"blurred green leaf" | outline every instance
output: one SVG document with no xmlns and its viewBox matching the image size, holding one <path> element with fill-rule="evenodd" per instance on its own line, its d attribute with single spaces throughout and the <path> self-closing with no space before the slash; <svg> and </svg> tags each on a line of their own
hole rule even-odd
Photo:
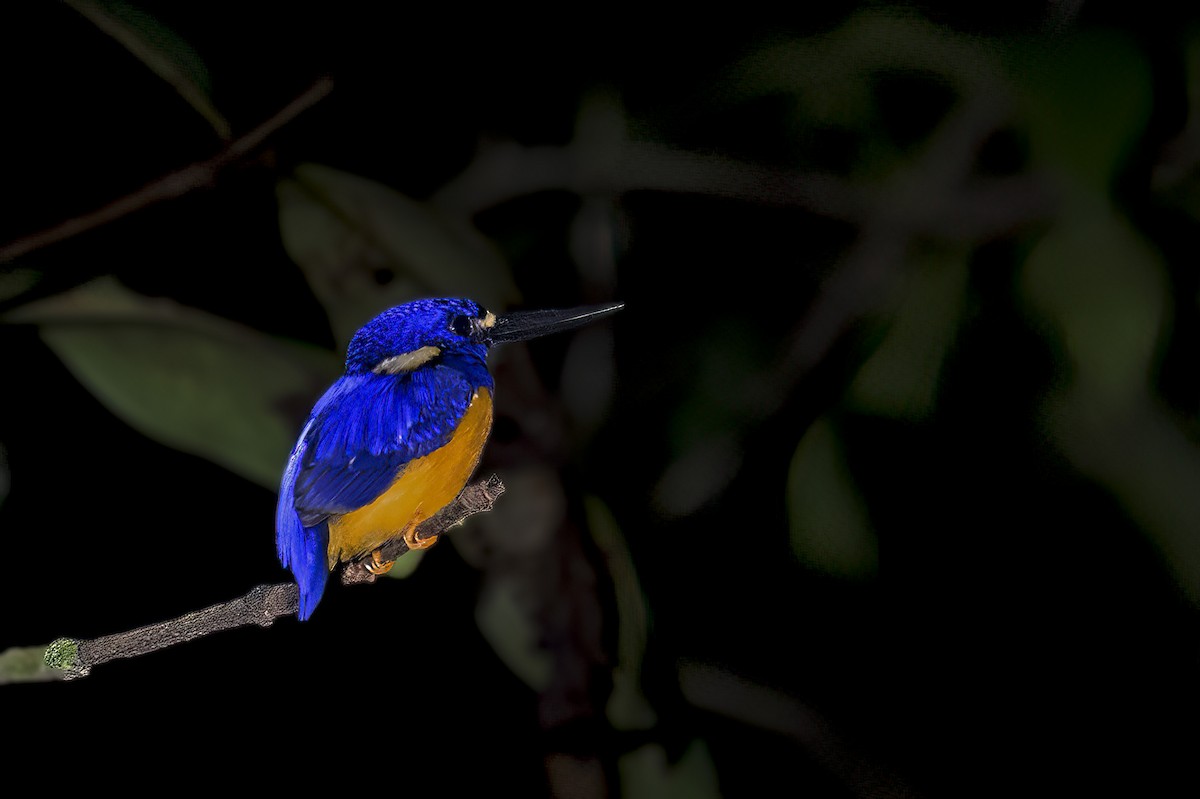
<svg viewBox="0 0 1200 799">
<path fill-rule="evenodd" d="M 769 383 L 765 375 L 772 367 L 768 359 L 775 343 L 744 320 L 732 315 L 725 319 L 714 319 L 711 325 L 695 331 L 695 340 L 682 362 L 687 363 L 690 385 L 671 416 L 667 433 L 673 454 L 654 489 L 653 499 L 657 510 L 669 517 L 679 517 L 691 514 L 721 494 L 740 470 L 742 459 L 741 434 L 746 424 L 759 413 L 760 387 Z"/>
<path fill-rule="evenodd" d="M 694 441 L 669 463 L 653 489 L 653 500 L 656 510 L 666 517 L 680 517 L 692 514 L 722 493 L 741 469 L 743 450 L 736 434 L 731 431 L 711 435 Z"/>
<path fill-rule="evenodd" d="M 474 518 L 469 524 L 481 535 L 449 536 L 462 557 L 475 568 L 491 570 L 497 557 L 523 563 L 547 549 L 566 520 L 567 502 L 559 472 L 544 464 L 528 463 L 506 469 L 504 479 L 507 489 L 504 500 L 487 513 Z"/>
<path fill-rule="evenodd" d="M 1092 391 L 1080 382 L 1050 397 L 1043 417 L 1047 432 L 1080 473 L 1108 490 L 1160 551 L 1163 563 L 1192 602 L 1200 604 L 1200 518 L 1200 450 L 1174 417 L 1145 393 L 1120 407 L 1098 407 Z"/>
<path fill-rule="evenodd" d="M 940 252 L 918 263 L 881 343 L 859 370 L 849 390 L 849 400 L 854 407 L 873 414 L 916 420 L 926 419 L 933 413 L 939 387 L 942 365 L 952 344 L 965 307 L 968 278 L 967 254 L 963 252 Z"/>
<path fill-rule="evenodd" d="M 727 319 L 713 319 L 710 324 L 695 332 L 694 356 L 696 363 L 689 376 L 693 384 L 686 402 L 671 421 L 670 438 L 673 448 L 678 451 L 710 435 L 743 425 L 748 414 L 753 412 L 754 398 L 748 393 L 763 381 L 763 373 L 775 367 L 771 357 L 778 343 L 747 320 L 731 314 Z"/>
<path fill-rule="evenodd" d="M 1029 47 L 1014 49 L 1011 59 L 1013 72 L 1024 88 L 1018 95 L 1025 103 L 1031 150 L 1036 167 L 1063 171 L 1093 189 L 1106 190 L 1146 127 L 1153 105 L 1154 94 L 1149 63 L 1127 34 L 1111 29 L 1076 34 L 1047 48 L 1045 41 L 1035 40 Z"/>
<path fill-rule="evenodd" d="M 543 646 L 547 620 L 544 610 L 550 602 L 574 603 L 576 598 L 556 590 L 534 576 L 540 564 L 550 563 L 549 549 L 566 519 L 567 500 L 559 473 L 546 464 L 530 464 L 507 469 L 504 478 L 507 489 L 504 500 L 491 511 L 472 520 L 470 533 L 450 536 L 450 540 L 466 562 L 486 572 L 487 579 L 477 601 L 476 618 L 481 633 L 512 672 L 539 693 L 546 691 L 551 683 L 556 665 L 556 654 Z M 570 590 L 591 591 L 586 585 L 576 584 Z"/>
<path fill-rule="evenodd" d="M 617 662 L 614 672 L 613 691 L 607 707 L 609 722 L 618 730 L 649 729 L 656 723 L 657 717 L 641 690 L 640 680 L 650 624 L 648 604 L 644 595 L 631 554 L 617 522 L 607 505 L 596 496 L 587 496 L 585 500 L 588 528 L 603 558 L 614 585 L 618 623 Z"/>
<path fill-rule="evenodd" d="M 277 188 L 282 239 L 289 256 L 302 267 L 312 289 L 327 310 L 339 342 L 346 343 L 359 326 L 382 310 L 420 295 L 469 296 L 490 307 L 501 308 L 519 297 L 506 263 L 492 243 L 468 225 L 438 214 L 435 210 L 377 182 L 322 165 L 310 164 L 298 167 L 291 179 L 281 181 Z"/>
<path fill-rule="evenodd" d="M 878 569 L 878 543 L 845 460 L 835 427 L 827 418 L 821 418 L 811 425 L 796 450 L 787 477 L 787 499 L 792 549 L 801 561 L 830 574 L 859 579 L 874 576 Z"/>
<path fill-rule="evenodd" d="M 337 356 L 328 351 L 266 335 L 223 319 L 164 300 L 138 296 L 110 280 L 101 280 L 68 293 L 25 306 L 5 316 L 3 321 L 38 324 L 42 337 L 75 375 L 109 409 L 141 432 L 172 447 L 207 458 L 263 486 L 275 489 L 304 414 L 321 390 L 340 372 Z"/>
<path fill-rule="evenodd" d="M 525 610 L 518 595 L 522 584 L 517 580 L 498 577 L 489 581 L 482 592 L 476 607 L 476 620 L 480 631 L 500 658 L 516 676 L 536 691 L 543 692 L 549 687 L 553 676 L 554 662 L 553 655 L 540 646 L 540 631 L 534 618 Z"/>
<path fill-rule="evenodd" d="M 17 268 L 0 270 L 0 302 L 11 300 L 16 298 L 30 289 L 40 280 L 40 273 L 30 269 Z"/>
<path fill-rule="evenodd" d="M 1050 325 L 1076 378 L 1087 390 L 1095 406 L 1123 405 L 1146 390 L 1152 363 L 1160 345 L 1168 299 L 1166 276 L 1158 254 L 1127 221 L 1099 201 L 1088 201 L 1081 196 L 1034 248 L 1023 266 L 1020 278 L 1022 291 L 1038 317 Z"/>
<path fill-rule="evenodd" d="M 603 326 L 589 327 L 570 337 L 561 372 L 560 391 L 564 407 L 570 414 L 572 430 L 582 439 L 592 438 L 609 416 L 616 388 L 613 332 L 610 327 Z"/>
<path fill-rule="evenodd" d="M 142 10 L 119 0 L 66 0 L 69 5 L 118 42 L 156 74 L 172 86 L 181 97 L 209 123 L 220 138 L 228 140 L 231 136 L 230 125 L 214 106 L 210 96 L 211 88 L 209 74 L 201 58 L 191 46 L 173 31 Z"/>
<path fill-rule="evenodd" d="M 46 646 L 39 647 L 13 647 L 0 653 L 0 685 L 16 683 L 53 681 L 63 679 L 64 672 L 47 666 L 45 660 Z"/>
<path fill-rule="evenodd" d="M 620 757 L 618 763 L 621 786 L 621 796 L 625 799 L 708 799 L 719 796 L 717 772 L 706 743 L 699 738 L 691 742 L 680 761 L 674 764 L 668 764 L 664 748 L 657 744 L 648 744 Z"/>
<path fill-rule="evenodd" d="M 412 575 L 416 570 L 420 564 L 425 554 L 425 550 L 411 550 L 395 561 L 393 566 L 386 574 L 389 578 L 398 579 L 404 579 Z"/>
<path fill-rule="evenodd" d="M 1194 533 L 1200 526 L 1200 449 L 1154 397 L 1151 376 L 1168 327 L 1170 284 L 1159 255 L 1124 218 L 1097 198 L 1079 194 L 1056 227 L 1041 240 L 1024 263 L 1019 285 L 1032 313 L 1057 347 L 1066 377 L 1047 398 L 1043 420 L 1048 434 L 1079 472 L 1109 491 L 1160 550 L 1163 562 L 1193 602 L 1200 602 L 1200 540 Z"/>
<path fill-rule="evenodd" d="M 822 35 L 791 39 L 772 37 L 733 68 L 729 77 L 709 93 L 717 104 L 739 103 L 765 96 L 794 96 L 797 123 L 861 133 L 854 169 L 861 175 L 878 175 L 894 168 L 897 152 L 880 124 L 880 108 L 876 94 L 880 77 L 902 75 L 919 76 L 949 88 L 961 97 L 982 93 L 999 96 L 1003 70 L 995 49 L 986 39 L 954 32 L 951 28 L 927 20 L 914 13 L 892 9 L 867 9 L 848 18 L 839 28 Z"/>
</svg>

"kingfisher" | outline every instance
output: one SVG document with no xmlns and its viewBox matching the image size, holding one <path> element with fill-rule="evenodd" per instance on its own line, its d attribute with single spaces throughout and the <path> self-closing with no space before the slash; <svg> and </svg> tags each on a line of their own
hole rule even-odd
<svg viewBox="0 0 1200 799">
<path fill-rule="evenodd" d="M 291 453 L 281 483 L 276 514 L 276 545 L 281 564 L 292 572 L 299 587 L 299 619 L 308 620 L 323 595 L 328 575 L 338 564 L 364 558 L 367 570 L 380 575 L 393 566 L 380 555 L 381 546 L 399 536 L 414 550 L 431 546 L 438 537 L 417 539 L 417 526 L 457 498 L 478 465 L 492 426 L 494 381 L 485 361 L 491 346 L 572 329 L 617 312 L 623 302 L 561 310 L 520 311 L 497 316 L 469 298 L 418 299 L 383 311 L 356 332 L 348 347 L 344 373 L 315 404 Z"/>
</svg>

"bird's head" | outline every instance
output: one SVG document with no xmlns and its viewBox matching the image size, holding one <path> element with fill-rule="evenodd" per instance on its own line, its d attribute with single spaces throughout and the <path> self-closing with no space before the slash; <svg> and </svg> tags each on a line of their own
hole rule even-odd
<svg viewBox="0 0 1200 799">
<path fill-rule="evenodd" d="M 357 331 L 349 345 L 346 363 L 347 373 L 399 374 L 411 371 L 444 355 L 474 356 L 482 363 L 490 347 L 502 342 L 523 340 L 578 327 L 622 309 L 623 302 L 564 310 L 548 310 L 515 312 L 498 316 L 472 300 L 461 297 L 417 300 L 385 310 Z"/>
</svg>

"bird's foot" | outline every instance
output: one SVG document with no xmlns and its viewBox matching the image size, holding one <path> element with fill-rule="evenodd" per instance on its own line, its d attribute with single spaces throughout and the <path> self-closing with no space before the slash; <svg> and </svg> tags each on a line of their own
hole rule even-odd
<svg viewBox="0 0 1200 799">
<path fill-rule="evenodd" d="M 417 538 L 416 533 L 417 525 L 411 525 L 403 534 L 403 538 L 410 550 L 419 550 L 428 548 L 434 545 L 438 539 L 437 535 L 426 538 Z"/>
<path fill-rule="evenodd" d="M 395 561 L 383 561 L 381 554 L 381 550 L 377 549 L 371 553 L 371 558 L 363 563 L 367 571 L 376 576 L 386 574 L 393 566 Z"/>
</svg>

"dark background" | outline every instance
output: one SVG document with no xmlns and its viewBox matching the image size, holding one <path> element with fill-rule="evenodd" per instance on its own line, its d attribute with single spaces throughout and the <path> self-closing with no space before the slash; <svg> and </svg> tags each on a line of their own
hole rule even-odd
<svg viewBox="0 0 1200 799">
<path fill-rule="evenodd" d="M 269 4 L 77 3 L 1 11 L 0 248 L 111 203 L 178 169 L 214 157 L 326 77 L 333 90 L 254 149 L 175 197 L 12 255 L 0 263 L 4 375 L 0 397 L 0 650 L 104 635 L 171 618 L 285 579 L 273 549 L 274 483 L 240 469 L 188 425 L 236 380 L 294 435 L 345 346 L 343 323 L 423 293 L 491 291 L 507 307 L 561 307 L 620 298 L 627 309 L 600 328 L 495 353 L 500 416 L 482 468 L 510 484 L 497 510 L 429 551 L 410 578 L 330 591 L 311 621 L 237 630 L 96 669 L 86 680 L 0 685 L 9 772 L 205 781 L 249 764 L 253 784 L 314 786 L 322 778 L 400 790 L 601 796 L 955 796 L 1129 786 L 1145 796 L 1193 784 L 1200 551 L 1197 212 L 1200 136 L 1191 120 L 1200 83 L 1200 28 L 1178 14 L 1135 23 L 1083 2 L 960 12 L 933 5 L 841 4 L 783 19 L 679 16 L 660 21 L 597 7 L 552 16 L 466 13 L 408 20 L 337 3 L 313 12 Z M 202 336 L 236 322 L 237 351 L 268 362 L 278 341 L 305 343 L 324 366 L 287 388 L 210 362 L 166 334 L 183 305 L 209 314 Z M 324 273 L 296 261 L 281 180 L 337 191 L 314 163 L 374 182 L 363 206 L 320 201 L 351 239 L 330 235 Z M 388 245 L 389 191 L 416 201 L 457 240 L 488 240 L 495 249 L 457 284 L 431 252 Z M 98 304 L 46 305 L 106 276 L 134 295 L 174 302 L 158 315 L 139 300 L 108 316 Z M 228 131 L 154 71 L 177 67 Z M 124 47 L 97 19 L 142 45 Z"/>
</svg>

